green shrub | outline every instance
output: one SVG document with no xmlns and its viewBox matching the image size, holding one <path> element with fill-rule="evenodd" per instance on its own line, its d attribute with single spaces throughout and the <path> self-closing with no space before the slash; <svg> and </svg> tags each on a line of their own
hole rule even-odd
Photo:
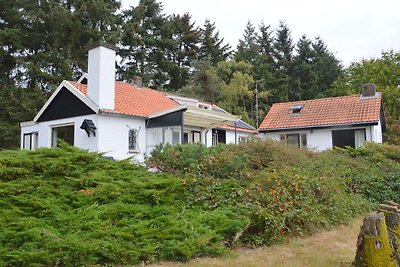
<svg viewBox="0 0 400 267">
<path fill-rule="evenodd" d="M 242 177 L 248 170 L 249 167 L 247 155 L 239 151 L 233 146 L 220 145 L 215 147 L 207 148 L 202 144 L 196 143 L 197 144 L 185 145 L 178 145 L 172 146 L 168 144 L 159 146 L 154 150 L 152 151 L 151 156 L 147 161 L 147 166 L 163 171 L 180 174 L 186 174 L 188 173 L 200 176 L 211 176 L 216 178 L 235 177 Z"/>
<path fill-rule="evenodd" d="M 373 207 L 376 202 L 386 199 L 399 200 L 399 180 L 400 175 L 399 147 L 371 144 L 359 149 L 337 149 L 320 153 L 315 153 L 269 141 L 257 140 L 237 146 L 224 144 L 210 149 L 200 145 L 168 146 L 158 148 L 148 160 L 148 165 L 165 171 L 161 173 L 149 173 L 145 167 L 133 165 L 128 161 L 110 161 L 97 154 L 63 145 L 61 149 L 39 149 L 35 151 L 0 151 L 0 266 L 51 265 L 128 265 L 165 260 L 185 260 L 200 256 L 218 256 L 229 252 L 229 247 L 239 245 L 254 246 L 273 243 L 288 237 L 310 233 L 322 227 L 327 227 L 346 222 L 351 218 Z"/>
</svg>

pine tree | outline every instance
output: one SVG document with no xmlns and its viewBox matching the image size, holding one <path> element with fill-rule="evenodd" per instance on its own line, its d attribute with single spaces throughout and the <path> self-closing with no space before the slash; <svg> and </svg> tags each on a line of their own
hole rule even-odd
<svg viewBox="0 0 400 267">
<path fill-rule="evenodd" d="M 245 61 L 249 63 L 254 66 L 256 63 L 260 50 L 259 46 L 257 42 L 258 38 L 258 35 L 255 28 L 250 21 L 248 21 L 245 30 L 244 29 L 243 39 L 239 40 L 239 44 L 238 44 L 236 53 L 235 54 L 235 59 L 238 63 L 240 61 Z"/>
<path fill-rule="evenodd" d="M 287 101 L 291 99 L 289 98 L 290 92 L 291 82 L 290 78 L 292 74 L 293 43 L 290 30 L 286 24 L 281 21 L 279 26 L 276 31 L 276 35 L 274 39 L 274 49 L 275 67 L 276 73 L 275 80 L 275 84 L 272 91 L 272 98 L 273 102 L 278 102 Z"/>
<path fill-rule="evenodd" d="M 163 70 L 166 64 L 164 56 L 165 46 L 164 33 L 165 26 L 167 22 L 167 18 L 163 13 L 163 9 L 162 4 L 154 0 L 141 0 L 138 5 L 124 12 L 123 17 L 123 21 L 121 43 L 122 48 L 120 52 L 122 60 L 118 71 L 123 79 L 130 82 L 135 76 L 139 76 L 143 78 L 145 84 L 149 84 L 155 87 L 161 87 L 169 77 Z"/>
<path fill-rule="evenodd" d="M 291 79 L 292 81 L 291 85 L 292 85 L 291 89 L 289 92 L 289 99 L 294 100 L 311 99 L 315 97 L 318 91 L 317 78 L 314 68 L 315 53 L 312 47 L 312 42 L 304 34 L 297 43 L 296 47 L 297 53 L 293 59 L 292 75 Z"/>
<path fill-rule="evenodd" d="M 198 60 L 210 60 L 214 66 L 220 61 L 225 61 L 229 57 L 231 53 L 231 49 L 229 44 L 223 44 L 224 39 L 219 37 L 219 33 L 216 29 L 215 23 L 211 23 L 210 20 L 206 19 L 203 27 L 201 30 L 200 42 L 200 46 L 198 56 Z"/>
<path fill-rule="evenodd" d="M 186 13 L 183 15 L 173 15 L 169 18 L 168 25 L 169 28 L 167 45 L 165 49 L 165 53 L 167 62 L 167 71 L 171 78 L 166 88 L 167 90 L 176 91 L 186 85 L 189 80 L 191 64 L 195 61 L 198 51 L 198 45 L 200 41 L 200 32 L 199 30 L 192 21 L 190 14 Z"/>
<path fill-rule="evenodd" d="M 333 96 L 333 82 L 343 75 L 342 66 L 339 60 L 329 51 L 326 45 L 321 38 L 317 37 L 313 43 L 312 46 L 315 55 L 313 65 L 313 69 L 316 75 L 317 83 L 318 90 L 314 96 L 318 98 L 322 97 L 326 97 Z"/>
<path fill-rule="evenodd" d="M 224 84 L 225 84 L 221 77 L 218 76 L 216 68 L 209 60 L 195 62 L 194 66 L 195 70 L 190 81 L 188 85 L 184 86 L 178 93 L 182 95 L 187 97 L 191 97 L 211 102 L 216 103 L 220 95 L 221 90 Z"/>
<path fill-rule="evenodd" d="M 33 1 L 15 0 L 13 1 L 1 1 L 0 7 L 1 13 L 0 26 L 2 33 L 0 37 L 1 50 L 4 73 L 8 74 L 8 78 L 2 78 L 2 80 L 12 81 L 20 86 L 27 87 L 32 89 L 37 88 L 47 91 L 51 91 L 64 79 L 69 79 L 86 69 L 86 53 L 85 46 L 91 42 L 96 41 L 102 38 L 115 41 L 116 25 L 118 18 L 116 14 L 120 4 L 117 0 L 92 0 L 86 1 L 82 0 L 68 1 Z"/>
</svg>

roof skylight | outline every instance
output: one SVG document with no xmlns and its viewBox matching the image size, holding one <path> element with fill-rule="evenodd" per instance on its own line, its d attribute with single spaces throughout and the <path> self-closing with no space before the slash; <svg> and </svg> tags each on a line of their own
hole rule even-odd
<svg viewBox="0 0 400 267">
<path fill-rule="evenodd" d="M 291 114 L 292 113 L 300 113 L 300 112 L 304 105 L 294 105 L 289 108 Z"/>
</svg>

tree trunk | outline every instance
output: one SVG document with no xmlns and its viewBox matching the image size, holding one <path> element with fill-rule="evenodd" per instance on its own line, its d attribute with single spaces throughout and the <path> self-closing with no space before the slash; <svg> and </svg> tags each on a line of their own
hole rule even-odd
<svg viewBox="0 0 400 267">
<path fill-rule="evenodd" d="M 365 217 L 358 236 L 356 257 L 355 262 L 355 267 L 398 267 L 400 262 L 400 253 L 399 255 L 400 240 L 399 236 L 400 232 L 400 213 L 398 210 L 398 204 L 387 203 L 383 205 L 380 205 L 378 211 L 370 213 Z"/>
</svg>

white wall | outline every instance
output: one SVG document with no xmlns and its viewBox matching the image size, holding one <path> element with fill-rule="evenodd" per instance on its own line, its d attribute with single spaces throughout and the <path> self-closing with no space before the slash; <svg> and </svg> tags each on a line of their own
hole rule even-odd
<svg viewBox="0 0 400 267">
<path fill-rule="evenodd" d="M 258 135 L 262 138 L 267 138 L 275 140 L 280 142 L 280 135 L 285 134 L 307 134 L 307 147 L 316 151 L 321 151 L 333 148 L 332 147 L 332 130 L 361 129 L 365 129 L 366 135 L 366 141 L 370 141 L 378 143 L 382 143 L 382 135 L 380 123 L 375 126 L 370 126 L 362 127 L 358 128 L 350 127 L 323 129 L 308 130 L 298 131 L 284 131 L 280 132 L 262 133 Z"/>
<path fill-rule="evenodd" d="M 204 144 L 208 147 L 211 147 L 212 145 L 212 129 L 207 129 L 209 130 L 202 130 L 201 133 L 202 136 L 201 136 L 203 144 Z"/>
<path fill-rule="evenodd" d="M 235 142 L 235 131 L 233 130 L 226 130 L 226 144 L 239 144 L 240 137 L 247 137 L 254 136 L 254 134 L 246 132 L 236 131 L 236 134 L 237 142 Z"/>
<path fill-rule="evenodd" d="M 98 118 L 98 151 L 105 153 L 105 156 L 110 156 L 118 160 L 130 157 L 139 162 L 143 162 L 146 151 L 146 134 L 145 121 L 144 119 L 123 117 L 108 115 L 99 115 Z M 138 153 L 129 152 L 129 129 L 135 129 L 139 131 L 138 136 Z"/>
<path fill-rule="evenodd" d="M 307 147 L 316 151 L 321 151 L 332 148 L 332 138 L 331 129 L 318 129 L 320 130 L 292 131 L 273 132 L 269 133 L 263 133 L 259 135 L 261 138 L 265 138 L 272 139 L 276 141 L 280 141 L 280 136 L 284 134 L 306 134 L 307 138 Z"/>
<path fill-rule="evenodd" d="M 382 129 L 381 121 L 379 121 L 378 125 L 374 126 L 371 126 L 372 132 L 373 133 L 372 140 L 373 141 L 377 143 L 381 143 L 383 142 Z"/>
<path fill-rule="evenodd" d="M 24 134 L 32 132 L 38 132 L 38 147 L 51 147 L 52 128 L 67 125 L 74 125 L 74 145 L 79 148 L 86 149 L 93 152 L 97 151 L 98 147 L 98 129 L 96 131 L 96 138 L 91 134 L 89 138 L 86 132 L 80 128 L 81 125 L 84 119 L 91 119 L 98 128 L 98 126 L 97 115 L 93 114 L 94 115 L 88 115 L 69 118 L 36 123 L 27 126 L 21 125 L 21 149 L 22 147 L 22 139 Z"/>
</svg>

